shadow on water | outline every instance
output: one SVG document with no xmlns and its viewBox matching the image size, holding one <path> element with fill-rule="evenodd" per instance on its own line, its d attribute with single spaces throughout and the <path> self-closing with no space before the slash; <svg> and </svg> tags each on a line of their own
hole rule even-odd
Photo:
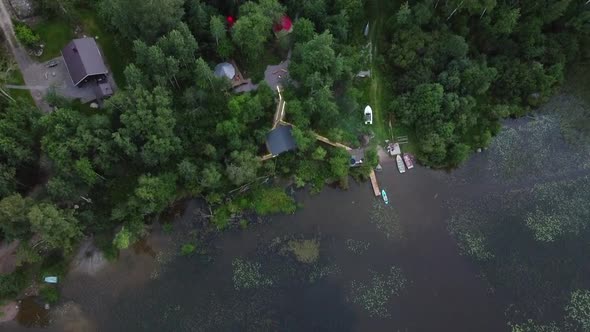
<svg viewBox="0 0 590 332">
<path fill-rule="evenodd" d="M 27 297 L 20 301 L 19 306 L 19 310 L 16 318 L 17 322 L 23 326 L 30 328 L 33 327 L 45 327 L 49 325 L 49 310 L 44 309 L 44 304 L 39 298 L 35 297 Z"/>
</svg>

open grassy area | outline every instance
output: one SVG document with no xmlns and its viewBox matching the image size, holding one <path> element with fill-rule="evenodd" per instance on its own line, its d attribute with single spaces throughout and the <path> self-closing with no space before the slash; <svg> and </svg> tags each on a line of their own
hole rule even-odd
<svg viewBox="0 0 590 332">
<path fill-rule="evenodd" d="M 124 71 L 132 56 L 132 51 L 129 46 L 121 47 L 119 42 L 114 36 L 115 34 L 108 32 L 97 17 L 95 11 L 87 10 L 79 10 L 80 19 L 85 33 L 89 35 L 97 38 L 97 42 L 100 46 L 106 58 L 107 63 L 113 73 L 116 82 L 121 88 L 126 84 L 125 80 Z"/>
<path fill-rule="evenodd" d="M 39 61 L 46 61 L 51 59 L 60 55 L 62 49 L 74 36 L 73 29 L 68 23 L 63 20 L 55 19 L 48 20 L 45 20 L 34 26 L 33 29 L 41 38 L 41 42 L 45 44 L 45 48 L 43 54 L 39 57 Z"/>
<path fill-rule="evenodd" d="M 7 84 L 16 85 L 25 85 L 24 79 L 21 72 L 15 64 L 15 69 L 10 72 L 10 76 L 6 82 Z M 30 91 L 26 90 L 12 89 L 7 92 L 15 99 L 21 98 L 26 100 L 32 104 L 34 104 L 34 101 L 30 92 Z M 3 57 L 5 55 L 0 52 L 0 57 Z"/>
<path fill-rule="evenodd" d="M 268 65 L 276 65 L 280 63 L 283 59 L 280 58 L 276 51 L 273 47 L 266 47 L 264 52 L 260 58 L 250 63 L 242 59 L 236 59 L 236 61 L 240 67 L 240 71 L 241 71 L 245 78 L 250 78 L 253 83 L 258 83 L 264 79 L 264 74 L 265 70 Z"/>
</svg>

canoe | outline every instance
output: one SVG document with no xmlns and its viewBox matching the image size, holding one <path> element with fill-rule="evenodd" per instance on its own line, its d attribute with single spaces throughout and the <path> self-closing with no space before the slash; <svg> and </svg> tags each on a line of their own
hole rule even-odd
<svg viewBox="0 0 590 332">
<path fill-rule="evenodd" d="M 409 154 L 405 153 L 403 155 L 403 159 L 408 170 L 413 168 L 414 166 L 411 158 Z"/>
<path fill-rule="evenodd" d="M 396 156 L 397 166 L 400 173 L 405 173 L 406 169 L 405 168 L 405 166 L 401 156 L 399 155 Z"/>
<path fill-rule="evenodd" d="M 385 204 L 388 204 L 389 202 L 387 195 L 385 191 L 386 190 L 382 190 L 381 192 L 383 200 L 384 200 Z"/>
</svg>

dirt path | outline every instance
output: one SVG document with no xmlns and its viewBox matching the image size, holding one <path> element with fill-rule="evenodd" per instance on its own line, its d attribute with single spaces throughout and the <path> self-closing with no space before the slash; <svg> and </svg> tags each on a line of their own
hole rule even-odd
<svg viewBox="0 0 590 332">
<path fill-rule="evenodd" d="M 384 19 L 385 11 L 381 9 L 383 5 L 382 0 L 372 0 L 370 7 L 369 15 L 370 19 L 370 31 L 369 36 L 371 44 L 371 82 L 369 99 L 373 109 L 373 115 L 376 120 L 374 123 L 376 134 L 379 140 L 387 139 L 391 136 L 387 128 L 388 124 L 385 113 L 384 106 L 382 102 L 383 98 L 383 88 L 381 82 L 381 73 L 375 59 L 378 54 L 380 38 L 382 31 L 385 18 Z"/>
<path fill-rule="evenodd" d="M 0 0 L 0 27 L 2 30 L 9 49 L 18 65 L 27 86 L 35 86 L 34 79 L 27 74 L 27 70 L 32 66 L 36 64 L 30 57 L 24 48 L 16 40 L 14 28 L 10 13 L 4 0 Z M 37 92 L 38 93 L 31 93 L 36 104 L 40 109 L 45 109 L 42 100 L 43 98 L 41 93 Z"/>
</svg>

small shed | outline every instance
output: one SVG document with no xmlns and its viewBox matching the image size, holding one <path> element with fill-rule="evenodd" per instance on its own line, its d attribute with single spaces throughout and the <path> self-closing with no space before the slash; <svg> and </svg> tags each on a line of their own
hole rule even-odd
<svg viewBox="0 0 590 332">
<path fill-rule="evenodd" d="M 111 85 L 107 80 L 103 80 L 101 81 L 97 81 L 97 84 L 95 88 L 95 92 L 97 97 L 97 99 L 105 99 L 112 96 L 113 94 L 113 90 Z"/>
<path fill-rule="evenodd" d="M 289 151 L 295 150 L 297 148 L 295 140 L 292 134 L 292 126 L 288 125 L 280 124 L 272 130 L 267 134 L 266 141 L 267 147 L 270 153 L 275 157 L 282 153 Z"/>
<path fill-rule="evenodd" d="M 217 65 L 214 69 L 214 75 L 218 77 L 225 77 L 231 80 L 233 80 L 236 74 L 236 70 L 234 66 L 230 63 L 226 62 Z"/>
<path fill-rule="evenodd" d="M 108 70 L 104 62 L 102 55 L 94 38 L 81 38 L 79 39 L 74 39 L 62 49 L 62 54 L 66 67 L 74 85 L 79 87 L 82 83 L 91 78 L 101 78 L 108 74 Z"/>
</svg>

